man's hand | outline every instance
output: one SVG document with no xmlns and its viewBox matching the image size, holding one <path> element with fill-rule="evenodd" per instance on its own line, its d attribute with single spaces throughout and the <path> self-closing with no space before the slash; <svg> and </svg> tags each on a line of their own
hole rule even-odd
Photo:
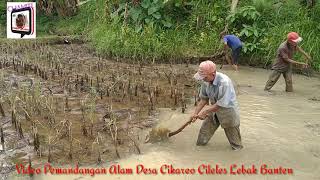
<svg viewBox="0 0 320 180">
<path fill-rule="evenodd" d="M 294 64 L 301 65 L 304 67 L 304 66 L 308 66 L 308 64 L 306 63 L 296 61 L 289 59 L 289 62 Z"/>
<path fill-rule="evenodd" d="M 198 119 L 203 120 L 209 115 L 203 113 L 199 113 L 201 114 L 195 115 L 195 114 L 191 116 L 192 120 L 192 122 L 194 122 Z"/>
<path fill-rule="evenodd" d="M 303 68 L 305 68 L 305 69 L 309 67 L 309 65 L 308 64 L 311 59 L 311 56 L 310 56 L 306 54 L 306 60 L 304 66 L 303 64 Z"/>
<path fill-rule="evenodd" d="M 197 120 L 198 116 L 198 114 L 194 114 L 191 116 L 192 122 L 195 122 Z"/>
<path fill-rule="evenodd" d="M 208 116 L 210 111 L 207 110 L 209 109 L 205 110 L 199 113 L 197 117 L 199 119 L 203 120 Z"/>
<path fill-rule="evenodd" d="M 199 114 L 197 118 L 203 120 L 209 115 L 206 114 Z"/>
</svg>

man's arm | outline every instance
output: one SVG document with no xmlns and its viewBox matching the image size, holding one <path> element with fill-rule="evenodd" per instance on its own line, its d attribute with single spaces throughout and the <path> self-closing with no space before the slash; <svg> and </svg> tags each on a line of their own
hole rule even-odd
<svg viewBox="0 0 320 180">
<path fill-rule="evenodd" d="M 305 63 L 299 62 L 288 58 L 284 58 L 284 60 L 290 63 L 304 65 L 308 65 Z"/>
<path fill-rule="evenodd" d="M 214 105 L 210 105 L 204 110 L 200 112 L 202 113 L 198 114 L 197 118 L 201 119 L 202 120 L 203 120 L 207 117 L 209 113 L 216 112 L 218 111 L 219 107 L 217 104 L 212 104 Z"/>
<path fill-rule="evenodd" d="M 233 86 L 231 80 L 229 81 L 225 81 L 224 83 L 220 84 L 219 89 L 217 100 L 215 104 L 211 105 L 209 105 L 206 109 L 199 113 L 198 117 L 197 118 L 201 119 L 205 119 L 205 118 L 209 113 L 216 112 L 221 108 L 219 107 L 230 108 L 231 106 L 230 104 L 232 99 L 235 98 L 235 94 Z"/>
<path fill-rule="evenodd" d="M 226 41 L 224 41 L 224 51 L 226 52 L 227 51 L 229 47 Z"/>
<path fill-rule="evenodd" d="M 198 117 L 199 112 L 203 109 L 204 106 L 208 104 L 209 100 L 209 98 L 207 94 L 206 89 L 207 87 L 205 83 L 202 83 L 199 94 L 200 100 L 200 101 L 196 107 L 195 108 L 194 112 L 191 117 L 193 119 L 193 123 Z"/>
<path fill-rule="evenodd" d="M 202 99 L 201 99 L 197 106 L 196 105 L 195 110 L 192 116 L 192 117 L 194 121 L 198 118 L 199 114 L 198 116 L 199 113 L 208 102 L 208 100 Z"/>
<path fill-rule="evenodd" d="M 295 64 L 306 65 L 307 65 L 307 64 L 300 62 L 298 62 L 294 60 L 289 58 L 288 53 L 285 49 L 280 49 L 279 54 L 280 52 L 280 56 L 284 59 L 283 60 L 289 63 Z M 298 51 L 298 48 L 297 49 Z"/>
<path fill-rule="evenodd" d="M 226 41 L 224 41 L 224 51 L 225 57 L 229 65 L 233 64 L 231 62 L 230 56 L 229 58 L 229 53 L 228 52 L 229 46 L 228 46 Z"/>
<path fill-rule="evenodd" d="M 311 60 L 311 56 L 304 51 L 301 47 L 297 46 L 297 50 L 303 54 L 305 56 L 307 60 L 306 61 L 307 64 L 308 60 Z"/>
</svg>

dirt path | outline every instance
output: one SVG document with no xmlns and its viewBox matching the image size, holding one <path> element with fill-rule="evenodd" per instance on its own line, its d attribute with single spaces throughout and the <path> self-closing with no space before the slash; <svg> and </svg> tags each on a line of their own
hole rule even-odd
<svg viewBox="0 0 320 180">
<path fill-rule="evenodd" d="M 218 129 L 216 133 L 206 147 L 199 147 L 195 146 L 198 131 L 201 125 L 199 121 L 186 128 L 182 133 L 171 138 L 169 142 L 154 144 L 146 144 L 142 145 L 142 155 L 133 155 L 125 159 L 114 162 L 124 168 L 133 168 L 133 175 L 96 175 L 93 179 L 198 179 L 275 179 L 279 179 L 283 180 L 290 179 L 307 179 L 313 180 L 320 179 L 320 146 L 319 142 L 320 132 L 320 102 L 318 101 L 320 92 L 320 83 L 319 78 L 310 78 L 299 75 L 294 75 L 293 79 L 294 83 L 294 93 L 284 93 L 284 80 L 281 78 L 271 92 L 264 92 L 262 89 L 270 71 L 246 67 L 243 67 L 238 73 L 228 70 L 222 70 L 227 74 L 237 83 L 239 92 L 238 99 L 240 105 L 241 121 L 241 132 L 244 146 L 243 150 L 236 152 L 232 151 L 222 129 Z M 162 175 L 159 170 L 163 164 L 173 165 L 174 168 L 193 168 L 197 171 L 198 167 L 202 164 L 206 165 L 210 164 L 213 169 L 217 166 L 226 169 L 227 174 L 205 174 L 201 175 L 197 172 L 193 175 Z M 161 109 L 159 116 L 160 121 L 158 126 L 168 127 L 173 130 L 177 128 L 187 120 L 192 111 L 194 105 L 188 105 L 186 114 L 181 114 L 180 110 L 174 111 L 167 109 Z M 262 175 L 260 172 L 260 166 L 264 164 L 271 168 L 289 168 L 293 170 L 293 175 Z M 231 172 L 230 167 L 234 164 L 239 168 L 243 164 L 247 169 L 254 165 L 257 169 L 257 174 L 253 175 L 230 175 Z M 43 175 L 34 177 L 37 179 L 91 179 L 90 175 L 82 176 L 78 175 L 74 176 L 69 175 L 65 176 L 61 175 Z M 159 175 L 137 175 L 134 170 L 138 164 L 142 164 L 147 168 L 157 169 Z M 101 166 L 109 169 L 110 163 Z M 20 179 L 14 175 L 11 179 Z"/>
</svg>

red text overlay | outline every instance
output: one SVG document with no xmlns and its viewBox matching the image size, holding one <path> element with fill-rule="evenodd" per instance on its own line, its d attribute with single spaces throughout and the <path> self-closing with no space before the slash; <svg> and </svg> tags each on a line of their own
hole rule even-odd
<svg viewBox="0 0 320 180">
<path fill-rule="evenodd" d="M 258 166 L 254 165 L 244 165 L 232 164 L 226 167 L 221 166 L 218 164 L 201 164 L 197 167 L 183 168 L 176 167 L 170 164 L 164 164 L 157 167 L 148 167 L 142 164 L 137 164 L 134 168 L 130 167 L 124 167 L 118 164 L 114 164 L 107 167 L 92 168 L 75 166 L 73 167 L 58 167 L 47 164 L 42 167 L 38 168 L 33 168 L 29 166 L 25 166 L 21 164 L 16 164 L 16 172 L 19 174 L 29 174 L 66 175 L 87 175 L 92 176 L 100 174 L 125 175 L 130 175 L 134 174 L 143 175 L 228 175 L 289 175 L 293 175 L 293 169 L 280 166 L 276 167 L 273 167 L 266 164 L 262 164 Z"/>
</svg>

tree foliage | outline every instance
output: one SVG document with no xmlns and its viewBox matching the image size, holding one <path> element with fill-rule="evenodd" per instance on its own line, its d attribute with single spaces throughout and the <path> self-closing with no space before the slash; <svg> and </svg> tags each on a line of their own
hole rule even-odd
<svg viewBox="0 0 320 180">
<path fill-rule="evenodd" d="M 79 0 L 38 0 L 38 8 L 39 8 L 41 12 L 43 12 L 47 15 L 52 15 L 56 13 L 60 16 L 71 16 L 76 14 L 78 10 L 78 8 Z"/>
<path fill-rule="evenodd" d="M 110 16 L 113 22 L 121 22 L 125 25 L 130 25 L 135 28 L 136 32 L 140 32 L 146 26 L 165 28 L 170 28 L 174 26 L 177 22 L 182 20 L 183 18 L 187 18 L 190 14 L 192 8 L 194 4 L 193 1 L 181 0 L 170 1 L 158 0 L 143 0 L 139 1 L 136 0 L 132 1 L 114 1 L 111 3 L 109 3 L 109 9 L 113 10 L 110 12 Z"/>
</svg>

